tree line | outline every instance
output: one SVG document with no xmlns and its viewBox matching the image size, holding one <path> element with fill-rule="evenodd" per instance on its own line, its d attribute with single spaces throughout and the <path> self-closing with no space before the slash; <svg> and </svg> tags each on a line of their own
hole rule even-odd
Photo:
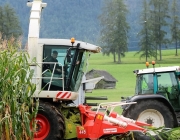
<svg viewBox="0 0 180 140">
<path fill-rule="evenodd" d="M 140 54 L 140 58 L 146 58 L 144 59 L 153 58 L 162 60 L 162 52 L 161 50 L 173 44 L 176 49 L 175 55 L 178 55 L 178 49 L 180 42 L 179 23 L 179 13 L 178 6 L 179 2 L 176 0 L 171 1 L 169 0 L 136 0 L 142 7 L 133 9 L 130 7 L 136 3 L 133 1 L 116 0 L 90 1 L 84 2 L 80 0 L 76 3 L 72 2 L 70 6 L 67 1 L 56 2 L 56 5 L 52 4 L 54 2 L 47 0 L 48 5 L 42 13 L 41 22 L 40 37 L 51 38 L 69 38 L 74 37 L 78 40 L 100 45 L 104 48 L 102 50 L 104 55 L 108 55 L 113 54 L 114 62 L 121 63 L 121 59 L 132 45 L 132 40 L 135 39 L 132 29 L 138 31 L 136 38 L 138 42 L 138 50 L 137 54 Z M 28 22 L 29 13 L 30 9 L 23 3 L 24 6 L 17 12 L 19 16 L 15 13 L 14 7 L 20 5 L 15 2 L 13 9 L 10 4 L 5 4 L 4 6 L 0 6 L 0 31 L 3 37 L 9 39 L 12 35 L 17 38 L 23 35 L 27 42 Z M 135 23 L 129 22 L 136 19 L 139 23 Z M 137 10 L 141 9 L 140 14 L 137 14 Z M 52 11 L 52 9 L 60 9 L 57 11 Z M 92 7 L 96 8 L 92 11 Z M 134 9 L 135 13 L 131 13 Z M 62 9 L 66 7 L 66 10 Z"/>
<path fill-rule="evenodd" d="M 150 58 L 154 57 L 156 61 L 159 55 L 159 60 L 162 60 L 162 47 L 174 43 L 176 51 L 174 55 L 178 55 L 178 47 L 180 43 L 180 22 L 179 15 L 180 13 L 178 9 L 178 4 L 177 0 L 173 0 L 172 2 L 168 0 L 143 0 L 143 6 L 140 17 L 140 21 L 141 29 L 137 36 L 139 39 L 139 51 L 135 54 L 140 54 L 140 58 L 145 57 L 146 62 Z M 128 32 L 130 28 L 129 24 L 126 19 L 128 12 L 127 6 L 123 0 L 105 0 L 103 8 L 102 13 L 99 18 L 101 22 L 101 27 L 102 27 L 100 40 L 103 47 L 103 54 L 106 55 L 113 54 L 114 58 L 114 62 L 116 62 L 116 54 L 118 57 L 117 63 L 122 63 L 120 58 L 125 56 L 125 52 L 127 52 L 128 48 Z M 169 27 L 171 32 L 171 37 L 167 39 L 168 29 Z"/>
</svg>

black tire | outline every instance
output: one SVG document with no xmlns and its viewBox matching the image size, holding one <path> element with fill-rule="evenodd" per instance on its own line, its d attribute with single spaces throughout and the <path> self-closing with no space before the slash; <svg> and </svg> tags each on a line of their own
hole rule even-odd
<svg viewBox="0 0 180 140">
<path fill-rule="evenodd" d="M 135 120 L 139 120 L 140 114 L 147 111 L 147 113 L 152 110 L 155 111 L 160 114 L 160 116 L 162 115 L 163 120 L 164 118 L 164 126 L 168 128 L 172 128 L 174 127 L 173 123 L 174 124 L 173 116 L 171 112 L 167 106 L 162 102 L 155 100 L 143 100 L 145 101 L 140 101 L 136 103 L 138 104 L 133 105 L 127 110 L 124 113 L 123 111 L 123 115 L 127 117 Z M 145 135 L 142 133 L 138 132 L 134 132 L 134 138 L 137 140 L 151 140 L 151 138 L 149 136 Z M 147 117 L 147 121 L 150 121 L 151 118 L 153 124 L 153 118 L 156 118 L 152 115 L 153 113 L 151 115 L 147 114 L 149 115 L 149 119 Z M 158 139 L 158 136 L 152 136 L 156 139 Z M 149 123 L 144 120 L 143 122 Z M 140 121 L 142 121 L 141 119 Z"/>
<path fill-rule="evenodd" d="M 39 106 L 38 113 L 36 119 L 37 123 L 36 126 L 36 133 L 34 135 L 34 140 L 63 140 L 65 132 L 65 124 L 64 119 L 62 115 L 57 109 L 56 107 L 51 104 L 47 102 L 44 102 L 40 101 Z"/>
</svg>

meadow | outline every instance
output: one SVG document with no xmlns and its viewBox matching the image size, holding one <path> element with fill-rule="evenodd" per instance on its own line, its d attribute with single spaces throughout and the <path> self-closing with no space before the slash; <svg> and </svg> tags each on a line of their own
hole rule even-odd
<svg viewBox="0 0 180 140">
<path fill-rule="evenodd" d="M 139 55 L 135 55 L 136 51 L 131 51 L 133 52 L 127 52 L 125 57 L 120 59 L 123 61 L 119 64 L 113 62 L 113 57 L 112 55 L 108 56 L 101 54 L 103 53 L 93 54 L 91 55 L 89 61 L 89 65 L 88 70 L 94 69 L 99 70 L 105 70 L 118 80 L 115 89 L 101 89 L 95 90 L 94 89 L 92 93 L 87 93 L 86 96 L 107 96 L 108 100 L 102 101 L 87 101 L 90 102 L 99 102 L 97 103 L 104 102 L 118 102 L 120 101 L 122 96 L 125 97 L 134 95 L 136 78 L 135 73 L 134 75 L 133 70 L 146 68 L 145 61 L 146 63 L 145 58 L 139 58 Z M 157 60 L 156 63 L 155 67 L 172 66 L 180 66 L 180 51 L 178 56 L 175 56 L 175 50 L 171 49 L 173 50 L 163 50 L 162 53 L 162 59 L 161 61 Z M 151 62 L 155 59 L 153 58 L 148 58 L 150 65 L 149 67 L 152 67 Z M 121 113 L 121 109 L 119 107 L 114 110 L 116 111 L 120 113 Z"/>
</svg>

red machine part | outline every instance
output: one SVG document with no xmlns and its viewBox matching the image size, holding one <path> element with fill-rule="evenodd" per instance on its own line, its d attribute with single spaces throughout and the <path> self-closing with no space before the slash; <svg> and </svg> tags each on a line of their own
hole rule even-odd
<svg viewBox="0 0 180 140">
<path fill-rule="evenodd" d="M 36 132 L 34 134 L 34 140 L 42 140 L 48 136 L 46 135 L 48 135 L 50 130 L 50 126 L 49 122 L 46 117 L 40 114 L 37 114 L 36 121 L 37 125 L 36 123 Z"/>
<path fill-rule="evenodd" d="M 81 118 L 82 126 L 78 126 L 77 129 L 77 137 L 80 138 L 85 138 L 94 139 L 92 140 L 98 139 L 103 136 L 106 135 L 110 135 L 115 134 L 113 135 L 122 134 L 132 131 L 137 131 L 146 132 L 146 129 L 140 126 L 150 126 L 150 124 L 143 123 L 141 122 L 137 122 L 131 119 L 121 116 L 116 113 L 110 113 L 109 117 L 105 114 L 101 112 L 99 112 L 91 111 L 91 107 L 82 105 L 79 105 L 79 109 L 81 113 Z"/>
</svg>

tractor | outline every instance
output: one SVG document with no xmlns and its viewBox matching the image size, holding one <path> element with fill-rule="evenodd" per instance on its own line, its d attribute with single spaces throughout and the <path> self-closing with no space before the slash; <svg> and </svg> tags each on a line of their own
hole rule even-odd
<svg viewBox="0 0 180 140">
<path fill-rule="evenodd" d="M 87 70 L 88 60 L 91 53 L 101 53 L 101 48 L 95 45 L 80 41 L 76 41 L 75 38 L 67 39 L 55 39 L 39 38 L 40 23 L 41 11 L 48 5 L 40 0 L 33 0 L 33 2 L 28 2 L 27 6 L 31 7 L 28 40 L 28 49 L 30 67 L 34 72 L 32 81 L 36 86 L 36 90 L 33 96 L 34 100 L 38 99 L 39 103 L 37 115 L 35 119 L 36 125 L 34 135 L 34 140 L 58 140 L 81 139 L 91 139 L 95 140 L 101 138 L 116 136 L 122 136 L 127 134 L 132 131 L 139 131 L 145 134 L 146 129 L 141 126 L 151 126 L 150 124 L 144 123 L 124 117 L 115 113 L 112 109 L 108 112 L 108 108 L 114 108 L 115 106 L 131 104 L 133 103 L 112 103 L 100 104 L 98 108 L 95 110 L 86 103 L 85 92 L 91 92 L 95 88 L 95 84 L 104 77 L 102 77 L 86 80 L 85 74 Z M 56 57 L 56 62 L 52 61 L 55 55 Z M 105 99 L 107 98 L 101 97 L 97 99 Z"/>
<path fill-rule="evenodd" d="M 133 102 L 137 102 L 138 103 L 134 105 L 134 104 L 122 106 L 123 111 L 122 114 L 127 117 L 140 121 L 150 124 L 158 128 L 162 127 L 167 128 L 171 128 L 178 127 L 180 123 L 180 86 L 179 82 L 180 74 L 180 66 L 159 67 L 155 67 L 155 61 L 152 61 L 152 68 L 149 68 L 149 62 L 145 62 L 147 67 L 146 69 L 135 70 L 133 71 L 136 76 L 136 80 L 135 95 L 127 98 L 121 97 L 123 102 L 127 102 L 128 103 Z M 147 140 L 151 138 L 141 133 L 136 133 L 135 136 L 138 139 L 143 139 Z M 158 138 L 156 134 L 151 132 L 151 134 L 155 137 L 153 138 Z"/>
</svg>

